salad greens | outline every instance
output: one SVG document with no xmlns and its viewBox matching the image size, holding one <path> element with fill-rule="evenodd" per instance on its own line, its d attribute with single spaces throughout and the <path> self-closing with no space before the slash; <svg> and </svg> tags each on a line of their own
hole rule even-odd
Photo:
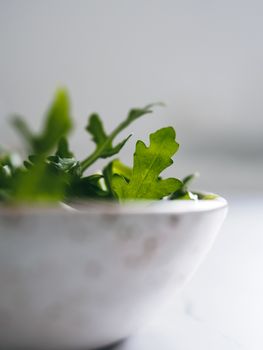
<svg viewBox="0 0 263 350">
<path fill-rule="evenodd" d="M 181 181 L 175 178 L 162 179 L 160 174 L 173 163 L 172 158 L 177 151 L 179 146 L 176 140 L 175 130 L 171 127 L 166 127 L 150 134 L 150 142 L 148 147 L 142 140 L 137 141 L 134 156 L 133 167 L 126 166 L 118 159 L 110 160 L 99 173 L 89 174 L 89 167 L 99 159 L 104 159 L 117 155 L 129 139 L 131 134 L 116 144 L 115 139 L 121 132 L 133 122 L 144 115 L 151 113 L 155 104 L 148 105 L 143 108 L 131 109 L 127 116 L 110 134 L 104 130 L 103 124 L 98 114 L 92 114 L 89 118 L 86 130 L 91 136 L 96 148 L 82 161 L 77 160 L 70 148 L 68 142 L 68 136 L 73 126 L 71 115 L 69 98 L 67 92 L 63 89 L 58 90 L 46 116 L 42 131 L 38 134 L 33 133 L 23 119 L 17 116 L 13 120 L 13 125 L 23 139 L 28 149 L 28 156 L 22 163 L 16 153 L 0 150 L 0 202 L 8 203 L 64 201 L 69 202 L 75 199 L 116 200 L 122 202 L 126 200 L 147 199 L 157 200 L 165 198 L 170 200 L 181 199 L 213 199 L 214 197 L 188 191 L 188 184 L 196 175 L 190 175 Z"/>
</svg>

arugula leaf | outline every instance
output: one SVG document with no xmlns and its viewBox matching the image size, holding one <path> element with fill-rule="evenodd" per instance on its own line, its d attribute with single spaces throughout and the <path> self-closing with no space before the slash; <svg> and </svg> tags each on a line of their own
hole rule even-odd
<svg viewBox="0 0 263 350">
<path fill-rule="evenodd" d="M 11 184 L 11 178 L 12 172 L 9 166 L 7 165 L 0 165 L 0 190 L 2 194 L 1 193 L 0 197 L 6 197 Z"/>
<path fill-rule="evenodd" d="M 106 158 L 118 153 L 128 140 L 131 136 L 131 134 L 115 146 L 112 145 L 112 143 L 116 137 L 121 131 L 127 127 L 134 121 L 140 117 L 146 114 L 153 113 L 151 108 L 158 104 L 151 104 L 141 108 L 137 108 L 130 110 L 126 119 L 116 128 L 108 135 L 105 133 L 100 117 L 96 114 L 92 114 L 89 119 L 89 122 L 86 129 L 92 136 L 92 138 L 96 145 L 96 148 L 92 154 L 81 162 L 82 171 L 84 171 L 98 159 L 101 158 Z"/>
<path fill-rule="evenodd" d="M 39 135 L 34 135 L 20 118 L 16 118 L 14 122 L 15 126 L 31 147 L 35 155 L 29 156 L 29 160 L 24 161 L 25 169 L 18 169 L 12 180 L 13 199 L 16 201 L 55 201 L 63 199 L 65 196 L 66 187 L 68 186 L 70 172 L 79 168 L 76 161 L 70 158 L 70 160 L 56 156 L 50 159 L 46 158 L 47 154 L 59 143 L 58 152 L 62 155 L 70 155 L 68 148 L 67 141 L 60 140 L 70 131 L 72 124 L 70 114 L 70 108 L 68 95 L 65 90 L 58 90 L 54 100 L 47 114 L 43 130 Z"/>
<path fill-rule="evenodd" d="M 196 173 L 186 176 L 182 181 L 182 187 L 177 190 L 173 193 L 171 195 L 169 198 L 169 199 L 173 200 L 175 199 L 188 200 L 194 200 L 198 199 L 197 195 L 194 193 L 189 191 L 188 187 L 191 182 L 198 177 L 199 177 L 199 173 L 196 172 Z"/>
<path fill-rule="evenodd" d="M 11 169 L 10 170 L 12 174 L 22 163 L 22 161 L 20 157 L 17 153 L 14 152 L 10 153 L 2 152 L 4 153 L 0 154 L 0 166 L 7 166 Z"/>
<path fill-rule="evenodd" d="M 49 156 L 47 159 L 48 164 L 52 167 L 65 173 L 71 174 L 72 175 L 81 176 L 81 171 L 79 162 L 74 158 L 62 158 L 57 155 L 53 156 Z"/>
<path fill-rule="evenodd" d="M 19 156 L 15 153 L 11 153 L 9 154 L 5 152 L 1 154 L 0 155 L 0 201 L 6 201 L 6 202 L 11 200 L 13 193 L 13 178 L 14 176 L 17 172 L 21 164 L 21 160 Z"/>
<path fill-rule="evenodd" d="M 112 184 L 113 190 L 120 200 L 131 199 L 160 199 L 171 194 L 182 186 L 182 184 L 180 180 L 173 178 L 166 179 L 164 180 L 159 178 L 161 172 L 173 163 L 171 158 L 176 152 L 179 146 L 175 139 L 175 131 L 171 126 L 166 128 L 163 128 L 150 135 L 150 144 L 148 148 L 142 141 L 138 141 L 136 145 L 136 150 L 134 156 L 134 163 L 131 177 L 129 183 L 124 177 L 119 175 L 115 175 L 112 180 Z"/>
<path fill-rule="evenodd" d="M 111 161 L 106 167 L 104 167 L 102 171 L 104 182 L 106 189 L 107 192 L 110 198 L 114 198 L 116 197 L 114 192 L 112 189 L 112 179 L 114 174 L 113 171 L 113 162 L 115 161 Z"/>
<path fill-rule="evenodd" d="M 198 192 L 194 192 L 194 193 L 198 198 L 200 200 L 212 200 L 217 198 L 219 196 L 213 193 L 208 193 L 206 194 Z"/>
<path fill-rule="evenodd" d="M 126 179 L 126 180 L 128 183 L 132 175 L 132 168 L 124 164 L 118 159 L 115 160 L 113 160 L 112 165 L 112 170 L 113 174 L 118 174 L 122 176 Z"/>
<path fill-rule="evenodd" d="M 113 176 L 117 174 L 118 175 L 123 176 L 126 180 L 128 183 L 132 175 L 132 169 L 129 167 L 123 164 L 119 159 L 116 159 L 111 162 L 105 167 L 104 168 L 102 172 L 106 188 L 111 198 L 116 198 L 116 195 L 112 187 L 112 182 Z"/>
<path fill-rule="evenodd" d="M 110 194 L 106 191 L 102 189 L 100 182 L 103 177 L 103 176 L 99 174 L 95 174 L 93 175 L 77 179 L 72 183 L 68 193 L 69 198 L 89 198 L 99 200 L 108 199 Z"/>
<path fill-rule="evenodd" d="M 32 153 L 37 154 L 45 154 L 52 150 L 57 144 L 62 137 L 68 134 L 72 127 L 72 123 L 70 115 L 70 105 L 68 96 L 66 91 L 62 89 L 58 89 L 56 93 L 55 98 L 48 111 L 43 129 L 40 135 L 36 135 L 32 132 L 24 121 L 24 120 L 19 117 L 15 117 L 13 121 L 14 126 L 20 134 L 30 147 Z"/>
<path fill-rule="evenodd" d="M 68 177 L 66 173 L 57 169 L 52 168 L 49 164 L 42 160 L 38 160 L 36 163 L 31 165 L 30 169 L 26 170 L 21 170 L 14 176 L 13 181 L 12 190 L 13 188 L 13 195 L 12 199 L 17 202 L 49 202 L 54 201 L 56 202 L 65 199 L 65 192 L 68 182 Z"/>
<path fill-rule="evenodd" d="M 36 137 L 27 124 L 23 118 L 17 115 L 11 121 L 11 122 L 13 126 L 16 130 L 27 146 L 27 147 L 29 151 L 34 153 L 36 151 L 35 146 L 35 141 Z"/>
<path fill-rule="evenodd" d="M 67 139 L 64 137 L 62 137 L 59 142 L 58 145 L 57 152 L 56 150 L 56 155 L 60 157 L 61 158 L 73 158 L 74 156 L 74 154 L 70 151 Z"/>
<path fill-rule="evenodd" d="M 62 158 L 56 155 L 45 158 L 41 156 L 30 155 L 27 161 L 24 161 L 25 169 L 21 169 L 13 178 L 13 199 L 16 201 L 32 202 L 33 201 L 52 201 L 65 200 L 73 182 L 80 178 L 81 175 L 79 162 L 74 159 L 76 158 Z"/>
<path fill-rule="evenodd" d="M 210 193 L 205 194 L 203 193 L 192 191 L 189 190 L 189 184 L 194 180 L 199 177 L 199 173 L 196 172 L 196 173 L 186 176 L 182 181 L 183 184 L 181 188 L 173 193 L 169 198 L 171 200 L 212 200 L 218 197 L 216 194 Z"/>
<path fill-rule="evenodd" d="M 87 125 L 86 129 L 92 136 L 93 134 L 93 140 L 97 146 L 97 148 L 101 148 L 100 154 L 100 158 L 106 158 L 111 156 L 119 152 L 120 150 L 131 136 L 132 135 L 130 135 L 114 147 L 112 145 L 112 141 L 109 136 L 105 133 L 102 122 L 97 114 L 92 114 L 90 117 L 88 127 Z"/>
</svg>

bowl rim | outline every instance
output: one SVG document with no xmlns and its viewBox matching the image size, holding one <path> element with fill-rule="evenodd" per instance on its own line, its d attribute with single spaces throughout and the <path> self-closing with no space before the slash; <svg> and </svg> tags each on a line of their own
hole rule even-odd
<svg viewBox="0 0 263 350">
<path fill-rule="evenodd" d="M 134 201 L 130 201 L 123 203 L 108 201 L 97 201 L 93 200 L 73 202 L 69 204 L 62 203 L 40 204 L 35 205 L 30 204 L 11 206 L 0 205 L 0 216 L 12 216 L 17 215 L 28 216 L 44 214 L 55 215 L 59 214 L 66 215 L 72 215 L 76 216 L 81 215 L 90 216 L 106 214 L 104 215 L 140 214 L 184 214 L 198 212 L 205 212 L 228 208 L 228 203 L 226 199 L 218 195 L 216 198 L 208 200 L 201 199 L 197 200 L 156 200 L 152 201 L 148 200 Z"/>
</svg>

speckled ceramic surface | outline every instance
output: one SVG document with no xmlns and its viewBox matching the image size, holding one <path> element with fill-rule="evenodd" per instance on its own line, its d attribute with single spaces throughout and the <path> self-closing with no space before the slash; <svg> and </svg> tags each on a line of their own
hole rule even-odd
<svg viewBox="0 0 263 350">
<path fill-rule="evenodd" d="M 155 313 L 156 309 L 175 298 L 175 294 L 191 276 L 210 248 L 223 221 L 227 210 L 227 202 L 220 198 L 215 200 L 194 202 L 188 201 L 160 202 L 152 204 L 131 204 L 123 206 L 99 204 L 86 206 L 82 205 L 72 211 L 64 208 L 0 209 L 0 348 L 5 350 L 13 348 L 20 349 L 70 350 L 89 349 L 105 345 L 129 336 Z"/>
</svg>

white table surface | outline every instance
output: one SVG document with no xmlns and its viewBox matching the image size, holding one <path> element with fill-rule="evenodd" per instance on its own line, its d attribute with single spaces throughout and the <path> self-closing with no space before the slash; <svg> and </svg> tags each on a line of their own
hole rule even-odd
<svg viewBox="0 0 263 350">
<path fill-rule="evenodd" d="M 236 196 L 230 200 L 230 208 L 228 217 L 222 229 L 212 250 L 191 281 L 179 295 L 175 295 L 175 305 L 161 315 L 157 315 L 157 319 L 125 342 L 109 349 L 124 350 L 233 350 L 239 349 L 263 350 L 263 202 L 260 197 Z"/>
</svg>

